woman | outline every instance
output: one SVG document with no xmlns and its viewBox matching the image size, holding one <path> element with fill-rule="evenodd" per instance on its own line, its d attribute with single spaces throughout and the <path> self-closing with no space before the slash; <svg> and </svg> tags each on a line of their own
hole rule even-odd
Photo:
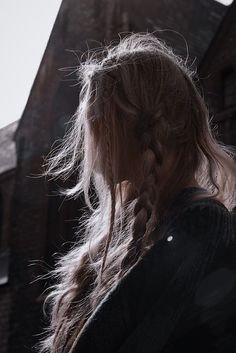
<svg viewBox="0 0 236 353">
<path fill-rule="evenodd" d="M 174 54 L 166 45 L 150 33 L 129 34 L 118 42 L 93 52 L 78 68 L 79 78 L 81 85 L 80 99 L 73 126 L 62 145 L 48 161 L 47 175 L 66 178 L 73 174 L 77 179 L 74 187 L 66 191 L 67 196 L 78 197 L 83 191 L 89 210 L 81 222 L 78 241 L 67 255 L 60 259 L 54 272 L 57 282 L 48 297 L 51 303 L 51 322 L 48 335 L 41 343 L 41 351 L 54 353 L 113 352 L 121 353 L 194 352 L 236 352 L 236 347 L 233 332 L 235 328 L 235 272 L 233 222 L 231 211 L 235 205 L 235 165 L 233 159 L 233 151 L 216 141 L 211 132 L 207 108 L 193 81 L 193 73 L 186 66 L 182 59 Z M 95 197 L 91 203 L 90 186 L 94 187 Z"/>
</svg>

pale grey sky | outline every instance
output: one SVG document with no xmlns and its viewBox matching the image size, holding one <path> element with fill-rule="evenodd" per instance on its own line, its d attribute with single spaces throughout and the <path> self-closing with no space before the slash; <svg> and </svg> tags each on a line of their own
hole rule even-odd
<svg viewBox="0 0 236 353">
<path fill-rule="evenodd" d="M 231 4 L 234 0 L 215 0 L 218 2 L 227 6 Z"/>
<path fill-rule="evenodd" d="M 62 0 L 0 0 L 0 43 L 1 47 L 0 64 L 1 69 L 0 86 L 0 128 L 3 127 L 20 118 L 23 112 L 26 103 L 36 74 L 57 14 Z M 215 0 L 229 6 L 234 0 Z"/>
<path fill-rule="evenodd" d="M 0 78 L 0 128 L 20 118 L 24 109 L 26 103 L 36 74 L 46 46 L 62 0 L 0 0 L 0 43 L 1 47 L 0 64 L 1 71 Z"/>
</svg>

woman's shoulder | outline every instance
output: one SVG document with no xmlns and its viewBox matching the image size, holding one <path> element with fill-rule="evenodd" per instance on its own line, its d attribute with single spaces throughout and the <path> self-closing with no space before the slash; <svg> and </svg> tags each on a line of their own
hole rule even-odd
<svg viewBox="0 0 236 353">
<path fill-rule="evenodd" d="M 179 207 L 175 207 L 175 211 L 172 212 L 160 228 L 161 236 L 161 244 L 165 245 L 165 249 L 169 251 L 173 257 L 182 256 L 186 259 L 186 255 L 195 254 L 200 254 L 206 252 L 206 254 L 219 252 L 223 253 L 228 248 L 235 248 L 236 239 L 235 238 L 235 226 L 232 213 L 220 202 L 213 199 L 199 199 L 184 205 L 180 202 Z M 158 248 L 158 244 L 154 246 L 153 252 L 155 252 L 155 248 Z"/>
<path fill-rule="evenodd" d="M 175 196 L 164 217 L 164 224 L 167 220 L 168 222 L 172 219 L 188 218 L 190 220 L 194 220 L 200 218 L 207 220 L 220 216 L 230 217 L 230 213 L 223 203 L 216 199 L 211 196 L 206 189 L 199 187 L 186 187 L 179 192 Z"/>
<path fill-rule="evenodd" d="M 181 208 L 181 204 L 175 215 L 170 221 L 175 229 L 183 232 L 187 232 L 198 238 L 203 238 L 210 237 L 219 238 L 225 239 L 225 241 L 235 240 L 235 229 L 233 215 L 225 206 L 224 204 L 217 200 L 212 198 L 203 198 L 191 202 Z"/>
<path fill-rule="evenodd" d="M 223 203 L 216 198 L 211 195 L 207 190 L 201 187 L 186 187 L 177 194 L 174 199 L 172 207 L 175 212 L 177 209 L 182 210 L 189 212 L 193 211 L 194 213 L 200 212 L 203 210 L 213 215 L 219 213 L 229 213 L 229 211 Z"/>
<path fill-rule="evenodd" d="M 207 199 L 202 199 L 196 200 L 189 204 L 179 211 L 177 218 L 182 221 L 186 220 L 186 222 L 190 223 L 194 223 L 199 222 L 198 225 L 207 225 L 216 227 L 220 225 L 220 221 L 226 220 L 226 219 L 230 220 L 231 216 L 230 212 L 224 205 L 224 204 L 217 200 L 211 198 Z"/>
</svg>

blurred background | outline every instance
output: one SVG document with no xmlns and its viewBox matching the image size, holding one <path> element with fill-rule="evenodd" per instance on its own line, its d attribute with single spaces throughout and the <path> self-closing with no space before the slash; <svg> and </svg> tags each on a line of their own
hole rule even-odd
<svg viewBox="0 0 236 353">
<path fill-rule="evenodd" d="M 34 344 L 38 342 L 43 327 L 47 324 L 47 319 L 43 318 L 42 307 L 46 289 L 51 281 L 47 279 L 36 280 L 54 266 L 56 256 L 65 252 L 73 241 L 78 218 L 84 205 L 82 198 L 76 201 L 66 200 L 56 194 L 60 185 L 58 181 L 48 181 L 38 176 L 42 169 L 43 158 L 47 155 L 53 143 L 61 138 L 70 126 L 70 119 L 78 106 L 79 90 L 74 69 L 78 66 L 80 55 L 89 48 L 94 48 L 118 38 L 118 33 L 156 31 L 156 35 L 162 38 L 173 47 L 175 52 L 187 58 L 190 66 L 197 69 L 205 99 L 209 108 L 216 137 L 227 145 L 236 146 L 236 1 L 194 0 L 54 0 L 37 2 L 28 0 L 15 1 L 11 0 L 0 0 L 0 38 L 1 42 L 0 119 L 0 353 L 23 353 L 32 352 Z"/>
</svg>

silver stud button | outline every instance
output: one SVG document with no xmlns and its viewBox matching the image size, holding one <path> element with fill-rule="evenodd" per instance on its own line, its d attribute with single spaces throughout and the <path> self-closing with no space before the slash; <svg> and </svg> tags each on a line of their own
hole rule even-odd
<svg viewBox="0 0 236 353">
<path fill-rule="evenodd" d="M 167 241 L 169 242 L 173 240 L 173 236 L 171 235 L 167 237 Z"/>
</svg>

